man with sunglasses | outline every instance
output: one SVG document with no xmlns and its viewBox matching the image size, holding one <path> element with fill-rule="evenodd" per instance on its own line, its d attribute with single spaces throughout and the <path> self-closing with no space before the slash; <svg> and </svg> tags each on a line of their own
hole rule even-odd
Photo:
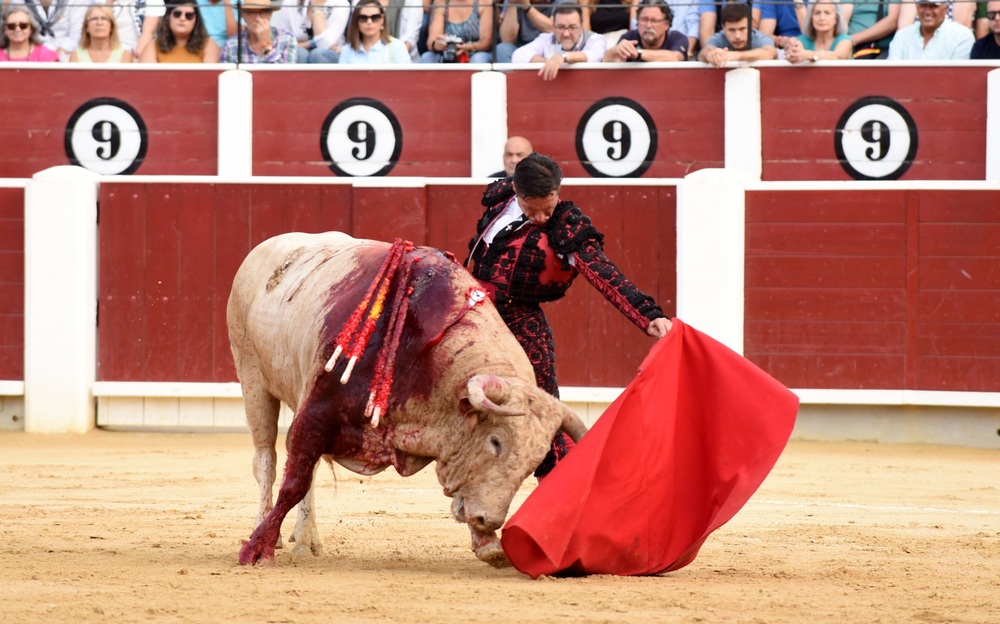
<svg viewBox="0 0 1000 624">
<path fill-rule="evenodd" d="M 974 60 L 981 60 L 1000 59 L 1000 0 L 991 0 L 987 5 L 986 16 L 989 26 L 989 33 L 975 42 L 971 51 L 970 58 Z"/>
</svg>

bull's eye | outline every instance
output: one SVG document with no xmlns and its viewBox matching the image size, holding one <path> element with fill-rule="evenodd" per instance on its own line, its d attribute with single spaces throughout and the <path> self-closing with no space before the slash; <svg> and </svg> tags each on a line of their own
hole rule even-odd
<svg viewBox="0 0 1000 624">
<path fill-rule="evenodd" d="M 498 457 L 502 454 L 502 444 L 500 438 L 496 435 L 490 435 L 489 441 L 491 448 L 494 454 Z"/>
</svg>

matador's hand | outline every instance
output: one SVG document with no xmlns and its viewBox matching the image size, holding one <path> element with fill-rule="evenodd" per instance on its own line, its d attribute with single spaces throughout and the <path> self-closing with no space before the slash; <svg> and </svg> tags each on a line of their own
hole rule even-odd
<svg viewBox="0 0 1000 624">
<path fill-rule="evenodd" d="M 656 338 L 662 338 L 669 332 L 672 327 L 672 323 L 665 317 L 661 317 L 650 322 L 649 326 L 647 328 L 647 334 Z"/>
</svg>

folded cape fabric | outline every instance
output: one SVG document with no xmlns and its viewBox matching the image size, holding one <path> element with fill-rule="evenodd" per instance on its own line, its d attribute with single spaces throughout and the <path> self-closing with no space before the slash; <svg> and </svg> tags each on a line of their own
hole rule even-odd
<svg viewBox="0 0 1000 624">
<path fill-rule="evenodd" d="M 678 569 L 693 561 L 706 538 L 738 512 L 770 472 L 790 437 L 798 409 L 798 399 L 791 391 L 746 359 L 706 335 L 675 319 L 672 330 L 651 349 L 635 378 L 567 457 L 543 480 L 504 526 L 501 543 L 511 563 L 529 576 L 603 574 L 632 575 L 654 574 Z"/>
</svg>

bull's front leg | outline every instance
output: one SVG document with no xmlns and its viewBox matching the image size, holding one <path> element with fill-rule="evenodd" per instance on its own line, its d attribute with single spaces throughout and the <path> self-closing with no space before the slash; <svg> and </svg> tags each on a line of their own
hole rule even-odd
<svg viewBox="0 0 1000 624">
<path fill-rule="evenodd" d="M 292 554 L 296 556 L 300 556 L 310 553 L 315 556 L 323 555 L 323 547 L 316 523 L 314 508 L 315 487 L 311 486 L 302 501 L 299 503 L 296 524 L 292 534 L 289 540 L 295 544 Z M 319 466 L 318 461 L 313 470 L 312 482 L 315 483 L 315 476 Z"/>
<path fill-rule="evenodd" d="M 470 526 L 472 542 L 472 548 L 477 558 L 496 568 L 503 568 L 512 566 L 510 562 L 503 550 L 499 539 L 494 531 L 482 532 Z"/>
<path fill-rule="evenodd" d="M 320 418 L 304 409 L 293 422 L 290 434 L 291 440 L 288 444 L 289 451 L 282 483 L 276 503 L 262 523 L 257 526 L 250 538 L 242 547 L 239 556 L 239 562 L 244 565 L 252 565 L 260 561 L 273 561 L 275 548 L 280 536 L 281 523 L 292 508 L 305 498 L 311 487 L 314 469 L 329 439 L 329 433 Z"/>
</svg>

